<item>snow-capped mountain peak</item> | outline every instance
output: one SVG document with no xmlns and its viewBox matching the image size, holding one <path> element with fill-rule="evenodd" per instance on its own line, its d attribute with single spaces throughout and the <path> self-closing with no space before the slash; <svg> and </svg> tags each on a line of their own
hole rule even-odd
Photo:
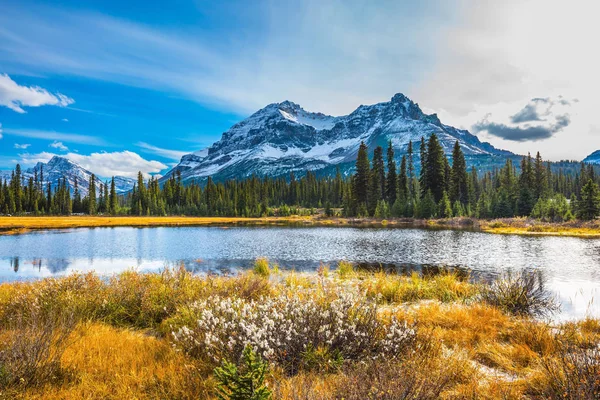
<svg viewBox="0 0 600 400">
<path fill-rule="evenodd" d="M 600 150 L 596 150 L 598 151 L 595 151 L 586 157 L 583 161 L 584 163 L 593 164 L 599 164 L 600 166 Z"/>
<path fill-rule="evenodd" d="M 54 156 L 46 163 L 39 162 L 33 167 L 22 171 L 23 179 L 25 182 L 37 174 L 38 178 L 43 178 L 43 186 L 45 187 L 49 182 L 52 187 L 56 187 L 63 178 L 66 178 L 71 191 L 73 192 L 76 184 L 81 195 L 84 196 L 88 195 L 89 181 L 92 173 L 76 163 L 64 157 Z M 117 176 L 115 179 L 115 188 L 117 193 L 125 193 L 132 189 L 136 181 L 135 179 Z M 0 173 L 0 179 L 6 179 L 8 182 L 11 178 L 11 171 L 4 171 Z M 99 195 L 100 186 L 105 183 L 100 179 L 96 179 L 96 193 Z"/>
<path fill-rule="evenodd" d="M 467 131 L 444 125 L 435 114 L 426 115 L 418 105 L 403 94 L 397 93 L 390 101 L 371 105 L 362 105 L 348 115 L 336 117 L 316 112 L 310 112 L 291 101 L 270 104 L 233 126 L 223 134 L 221 139 L 207 149 L 184 156 L 179 164 L 162 178 L 164 180 L 179 170 L 184 180 L 201 179 L 211 176 L 216 179 L 241 178 L 254 174 L 274 176 L 288 174 L 292 171 L 303 173 L 307 170 L 325 170 L 333 165 L 351 168 L 362 140 L 372 149 L 377 145 L 386 146 L 390 140 L 398 157 L 405 153 L 409 140 L 416 144 L 421 138 L 436 133 L 446 153 L 450 154 L 457 139 L 466 155 L 505 156 L 513 153 L 497 149 L 487 143 L 480 142 L 478 138 Z"/>
</svg>

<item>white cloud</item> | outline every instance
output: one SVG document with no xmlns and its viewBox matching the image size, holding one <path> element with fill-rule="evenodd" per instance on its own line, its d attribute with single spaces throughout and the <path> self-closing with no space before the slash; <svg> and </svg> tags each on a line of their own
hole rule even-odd
<svg viewBox="0 0 600 400">
<path fill-rule="evenodd" d="M 2 125 L 0 122 L 0 139 L 4 138 L 3 137 L 2 133 L 3 133 Z"/>
<path fill-rule="evenodd" d="M 33 153 L 27 153 L 19 154 L 20 160 L 17 161 L 23 166 L 33 166 L 40 162 L 45 163 L 49 161 L 55 154 L 47 152 L 43 152 L 39 153 L 31 154 Z"/>
<path fill-rule="evenodd" d="M 104 152 L 92 153 L 89 155 L 83 155 L 75 153 L 69 153 L 58 156 L 66 158 L 99 176 L 106 178 L 114 176 L 120 176 L 136 178 L 139 170 L 147 178 L 154 174 L 166 169 L 166 165 L 158 161 L 146 160 L 136 153 L 129 151 L 123 151 L 121 152 Z M 58 155 L 50 152 L 43 152 L 34 154 L 27 153 L 20 154 L 20 163 L 25 166 L 32 166 L 39 162 L 48 162 L 52 157 Z"/>
<path fill-rule="evenodd" d="M 14 146 L 15 149 L 22 149 L 20 150 L 26 149 L 32 145 L 30 144 L 21 144 L 15 143 Z"/>
<path fill-rule="evenodd" d="M 22 137 L 38 139 L 44 139 L 68 142 L 73 143 L 93 145 L 101 145 L 105 144 L 104 140 L 94 136 L 70 133 L 43 130 L 27 129 L 19 129 L 12 128 L 4 130 L 5 134 Z"/>
<path fill-rule="evenodd" d="M 70 121 L 66 118 L 64 118 L 60 121 L 64 122 L 68 122 Z"/>
<path fill-rule="evenodd" d="M 8 108 L 18 113 L 25 113 L 24 107 L 37 107 L 47 105 L 59 106 L 64 107 L 74 103 L 73 99 L 64 95 L 59 93 L 53 94 L 42 88 L 35 86 L 21 86 L 14 81 L 6 74 L 0 74 L 0 105 Z"/>
<path fill-rule="evenodd" d="M 57 149 L 61 151 L 67 151 L 68 149 L 68 147 L 63 144 L 63 143 L 59 141 L 55 141 L 48 145 L 51 147 Z"/>
<path fill-rule="evenodd" d="M 129 151 L 123 151 L 121 152 L 111 152 L 93 153 L 89 155 L 82 155 L 74 153 L 69 153 L 65 156 L 72 161 L 77 163 L 87 169 L 103 177 L 117 176 L 121 176 L 133 178 L 137 177 L 138 171 L 142 172 L 145 178 L 149 178 L 151 173 L 157 173 L 167 168 L 166 165 L 158 161 L 154 161 L 146 160 L 136 153 Z"/>
<path fill-rule="evenodd" d="M 169 159 L 179 160 L 185 155 L 190 153 L 190 151 L 180 151 L 161 148 L 154 146 L 144 142 L 139 142 L 135 145 L 152 153 L 153 153 Z"/>
</svg>

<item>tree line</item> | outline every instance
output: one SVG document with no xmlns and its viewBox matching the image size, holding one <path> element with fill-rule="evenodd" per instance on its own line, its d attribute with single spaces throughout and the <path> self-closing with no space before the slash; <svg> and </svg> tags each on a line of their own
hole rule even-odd
<svg viewBox="0 0 600 400">
<path fill-rule="evenodd" d="M 334 176 L 317 177 L 311 170 L 299 178 L 293 172 L 287 177 L 251 177 L 247 179 L 215 182 L 209 176 L 205 182 L 183 183 L 179 171 L 161 184 L 155 176 L 146 181 L 140 172 L 132 190 L 123 196 L 116 193 L 114 178 L 102 183 L 94 174 L 89 178 L 87 195 L 82 196 L 76 181 L 73 186 L 64 178 L 54 187 L 48 182 L 44 184 L 43 169 L 25 181 L 18 164 L 9 180 L 0 184 L 0 212 L 4 214 L 20 214 L 24 213 L 66 215 L 71 213 L 125 215 L 245 216 L 249 217 L 311 213 L 313 209 L 323 209 L 329 215 L 387 218 L 393 217 L 442 218 L 466 216 L 480 218 L 527 216 L 553 221 L 562 221 L 576 218 L 589 220 L 600 216 L 599 177 L 591 165 L 582 164 L 575 174 L 563 167 L 553 168 L 551 162 L 544 162 L 540 154 L 524 156 L 517 167 L 509 157 L 503 167 L 479 174 L 474 166 L 469 170 L 462 150 L 457 140 L 448 159 L 437 136 L 433 133 L 426 141 L 424 137 L 417 145 L 410 141 L 398 167 L 391 142 L 385 152 L 381 146 L 376 147 L 370 160 L 367 146 L 361 142 L 353 175 L 343 176 L 338 168 Z"/>
</svg>

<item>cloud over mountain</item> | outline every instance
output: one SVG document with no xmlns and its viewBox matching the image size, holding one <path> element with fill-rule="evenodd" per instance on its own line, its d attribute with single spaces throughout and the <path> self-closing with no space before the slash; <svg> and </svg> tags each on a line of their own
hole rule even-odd
<svg viewBox="0 0 600 400">
<path fill-rule="evenodd" d="M 561 95 L 557 99 L 547 98 L 532 98 L 529 103 L 515 113 L 511 115 L 508 122 L 494 121 L 492 114 L 487 114 L 485 118 L 473 125 L 472 130 L 477 133 L 484 132 L 489 134 L 509 141 L 522 142 L 543 140 L 551 137 L 571 124 L 571 117 L 568 109 L 571 105 L 571 101 L 564 99 Z"/>
</svg>

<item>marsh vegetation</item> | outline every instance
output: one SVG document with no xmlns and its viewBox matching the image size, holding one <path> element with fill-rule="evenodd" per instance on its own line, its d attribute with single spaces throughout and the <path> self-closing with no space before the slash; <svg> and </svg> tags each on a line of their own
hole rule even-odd
<svg viewBox="0 0 600 400">
<path fill-rule="evenodd" d="M 492 284 L 475 282 L 448 270 L 434 275 L 408 275 L 359 271 L 350 263 L 322 267 L 313 273 L 283 272 L 262 258 L 254 270 L 231 276 L 194 276 L 183 268 L 145 274 L 130 271 L 105 279 L 89 274 L 0 285 L 0 394 L 7 398 L 123 398 L 188 399 L 236 398 L 235 393 L 251 393 L 257 399 L 344 399 L 591 398 L 598 396 L 600 321 L 590 319 L 558 324 L 535 317 L 553 312 L 555 304 L 545 295 L 539 281 L 515 275 L 504 277 Z"/>
</svg>

